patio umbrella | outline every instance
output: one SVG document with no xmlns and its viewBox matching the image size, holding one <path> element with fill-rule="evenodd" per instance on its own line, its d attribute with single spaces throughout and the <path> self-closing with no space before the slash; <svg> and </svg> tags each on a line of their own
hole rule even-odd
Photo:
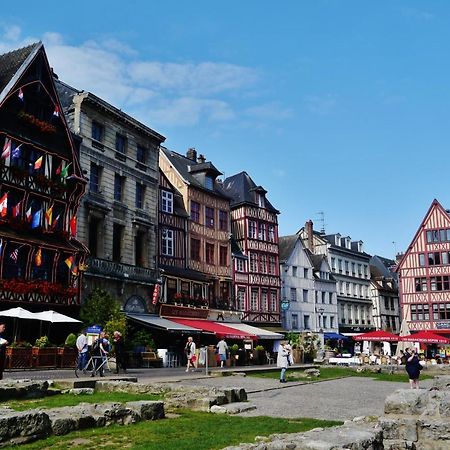
<svg viewBox="0 0 450 450">
<path fill-rule="evenodd" d="M 15 307 L 4 311 L 0 311 L 0 317 L 10 317 L 14 319 L 13 332 L 13 340 L 15 341 L 17 340 L 18 324 L 18 319 L 25 319 L 34 320 L 38 319 L 35 314 L 23 308 L 19 307 Z"/>
<path fill-rule="evenodd" d="M 352 339 L 359 341 L 369 341 L 390 342 L 396 342 L 399 340 L 399 336 L 389 332 L 382 330 L 374 331 L 353 336 Z"/>
<path fill-rule="evenodd" d="M 34 314 L 35 318 L 41 321 L 40 332 L 42 336 L 42 321 L 49 322 L 47 337 L 49 337 L 50 333 L 50 323 L 81 323 L 81 321 L 65 315 L 51 310 L 39 312 Z"/>
<path fill-rule="evenodd" d="M 404 352 L 408 346 L 408 344 L 402 338 L 410 335 L 411 334 L 409 329 L 408 322 L 404 319 L 401 324 L 399 337 L 400 339 L 397 346 L 396 352 L 396 356 L 399 357 L 401 356 L 402 352 Z"/>
<path fill-rule="evenodd" d="M 425 330 L 426 331 L 420 331 L 417 333 L 402 337 L 401 340 L 408 342 L 417 342 L 427 344 L 446 344 L 450 343 L 450 339 Z"/>
</svg>

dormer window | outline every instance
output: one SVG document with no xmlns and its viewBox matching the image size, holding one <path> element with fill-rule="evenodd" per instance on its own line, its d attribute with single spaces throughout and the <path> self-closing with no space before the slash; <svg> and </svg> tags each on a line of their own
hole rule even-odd
<svg viewBox="0 0 450 450">
<path fill-rule="evenodd" d="M 262 208 L 266 207 L 265 206 L 265 198 L 263 194 L 257 194 L 258 206 Z"/>
<path fill-rule="evenodd" d="M 214 181 L 213 177 L 209 176 L 205 176 L 205 187 L 210 190 L 213 190 L 214 188 Z"/>
</svg>

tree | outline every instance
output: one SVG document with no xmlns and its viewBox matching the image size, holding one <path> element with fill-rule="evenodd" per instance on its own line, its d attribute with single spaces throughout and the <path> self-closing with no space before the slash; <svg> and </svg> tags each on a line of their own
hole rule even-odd
<svg viewBox="0 0 450 450">
<path fill-rule="evenodd" d="M 120 311 L 120 303 L 115 299 L 106 291 L 102 289 L 96 288 L 90 294 L 87 298 L 85 303 L 82 306 L 80 312 L 80 317 L 85 325 L 93 325 L 95 324 L 104 327 L 108 321 L 119 319 L 122 315 Z"/>
</svg>

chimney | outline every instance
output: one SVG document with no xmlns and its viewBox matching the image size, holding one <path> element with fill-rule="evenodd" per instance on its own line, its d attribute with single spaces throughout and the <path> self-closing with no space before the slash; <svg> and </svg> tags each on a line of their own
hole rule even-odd
<svg viewBox="0 0 450 450">
<path fill-rule="evenodd" d="M 192 161 L 196 162 L 197 160 L 197 153 L 196 149 L 192 147 L 193 148 L 189 148 L 186 153 L 186 157 Z"/>
<path fill-rule="evenodd" d="M 197 159 L 197 162 L 200 164 L 202 164 L 206 162 L 206 159 L 204 155 L 202 154 L 200 154 Z"/>
<path fill-rule="evenodd" d="M 313 224 L 312 220 L 310 220 L 305 223 L 306 236 L 307 242 L 307 248 L 312 252 L 310 253 L 314 253 L 313 233 Z"/>
</svg>

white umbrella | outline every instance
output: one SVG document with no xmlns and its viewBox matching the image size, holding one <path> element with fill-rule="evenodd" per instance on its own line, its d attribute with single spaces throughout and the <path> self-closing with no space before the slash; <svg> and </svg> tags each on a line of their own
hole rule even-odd
<svg viewBox="0 0 450 450">
<path fill-rule="evenodd" d="M 401 324 L 400 332 L 399 337 L 408 336 L 411 334 L 409 328 L 407 321 L 404 319 Z M 396 355 L 397 357 L 401 355 L 400 351 L 404 352 L 407 347 L 411 345 L 406 342 L 407 341 L 401 341 L 401 339 L 398 343 L 396 351 Z"/>
<path fill-rule="evenodd" d="M 53 323 L 80 323 L 81 321 L 65 315 L 54 311 L 52 310 L 47 310 L 49 311 L 44 311 L 36 313 L 33 314 L 36 319 Z"/>
<path fill-rule="evenodd" d="M 39 320 L 35 313 L 33 313 L 23 308 L 19 307 L 15 307 L 4 311 L 0 311 L 0 317 L 9 317 L 14 318 L 14 327 L 13 331 L 14 341 L 18 340 L 17 339 L 17 333 L 18 329 L 17 324 L 17 319 L 32 319 Z"/>
</svg>

